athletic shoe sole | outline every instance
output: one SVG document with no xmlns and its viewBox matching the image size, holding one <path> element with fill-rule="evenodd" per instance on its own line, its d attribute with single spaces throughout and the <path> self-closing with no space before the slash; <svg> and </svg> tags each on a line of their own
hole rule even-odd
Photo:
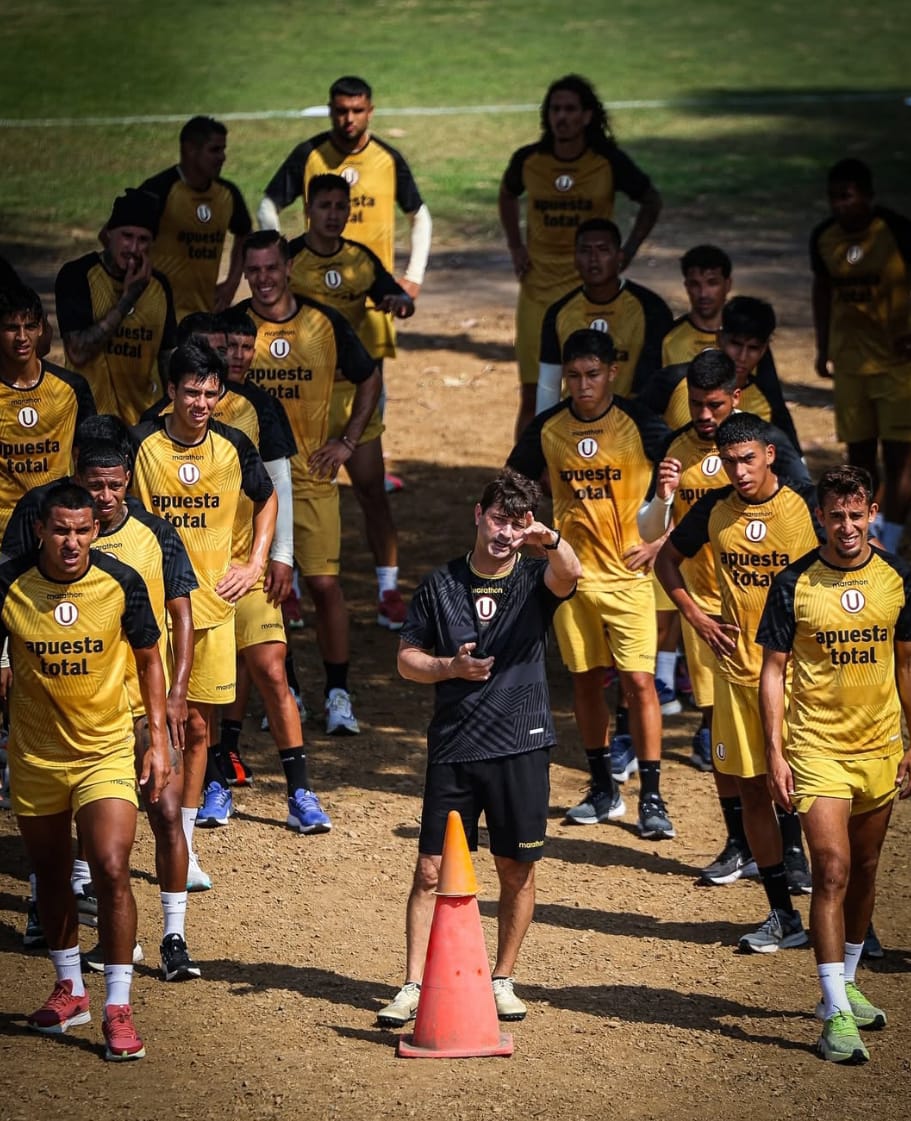
<svg viewBox="0 0 911 1121">
<path fill-rule="evenodd" d="M 317 824 L 310 826 L 304 826 L 296 816 L 292 814 L 288 814 L 286 820 L 286 826 L 304 835 L 313 835 L 329 833 L 332 827 L 331 822 Z"/>
<path fill-rule="evenodd" d="M 30 1029 L 46 1035 L 51 1035 L 64 1034 L 72 1027 L 78 1026 L 87 1023 L 91 1021 L 91 1015 L 90 1011 L 85 1011 L 77 1014 L 64 1020 L 57 1024 L 47 1026 L 43 1026 L 30 1021 L 27 1022 Z"/>
<path fill-rule="evenodd" d="M 799 948 L 808 944 L 809 938 L 806 929 L 802 929 L 798 932 L 783 936 L 777 943 L 761 946 L 755 946 L 749 943 L 746 938 L 742 938 L 739 943 L 739 950 L 744 953 L 774 953 L 781 949 Z"/>
<path fill-rule="evenodd" d="M 700 878 L 703 883 L 713 886 L 722 886 L 733 883 L 742 878 L 753 878 L 758 877 L 758 869 L 755 860 L 750 860 L 747 864 L 728 874 L 720 876 L 708 876 L 703 872 Z"/>
<path fill-rule="evenodd" d="M 603 823 L 612 820 L 616 820 L 622 818 L 626 812 L 626 805 L 621 797 L 618 802 L 611 805 L 606 815 L 599 815 L 595 814 L 575 816 L 571 810 L 566 812 L 565 819 L 569 824 L 592 825 Z"/>
</svg>

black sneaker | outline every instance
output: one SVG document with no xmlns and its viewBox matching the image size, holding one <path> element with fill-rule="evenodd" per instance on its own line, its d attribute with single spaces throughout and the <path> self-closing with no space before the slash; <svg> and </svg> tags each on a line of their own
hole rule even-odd
<svg viewBox="0 0 911 1121">
<path fill-rule="evenodd" d="M 74 892 L 76 898 L 79 923 L 97 929 L 98 921 L 98 903 L 93 884 L 89 882 L 80 887 L 79 891 Z"/>
<path fill-rule="evenodd" d="M 723 849 L 712 863 L 703 869 L 700 876 L 701 882 L 714 886 L 730 884 L 744 877 L 754 877 L 758 875 L 758 869 L 749 849 L 733 838 L 729 836 Z"/>
<path fill-rule="evenodd" d="M 44 948 L 47 944 L 39 916 L 36 901 L 30 900 L 28 903 L 26 925 L 22 938 L 23 946 L 31 949 Z"/>
<path fill-rule="evenodd" d="M 161 964 L 162 974 L 165 981 L 189 980 L 200 977 L 201 973 L 200 969 L 192 960 L 189 954 L 185 940 L 180 934 L 172 933 L 164 938 L 161 944 Z"/>
<path fill-rule="evenodd" d="M 665 804 L 659 795 L 651 794 L 642 799 L 639 804 L 639 812 L 637 827 L 640 836 L 646 839 L 671 839 L 675 837 L 676 833 L 667 812 Z"/>
<path fill-rule="evenodd" d="M 783 858 L 789 893 L 793 895 L 812 894 L 812 879 L 806 856 L 802 847 L 791 847 L 784 850 Z"/>
</svg>

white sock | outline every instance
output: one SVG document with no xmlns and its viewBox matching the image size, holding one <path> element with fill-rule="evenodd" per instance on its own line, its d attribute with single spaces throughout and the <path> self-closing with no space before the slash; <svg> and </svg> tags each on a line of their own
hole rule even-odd
<svg viewBox="0 0 911 1121">
<path fill-rule="evenodd" d="M 106 965 L 104 967 L 104 976 L 106 989 L 105 998 L 105 1007 L 112 1005 L 128 1005 L 130 1001 L 130 994 L 133 975 L 133 966 L 121 964 Z"/>
<path fill-rule="evenodd" d="M 821 987 L 824 1009 L 822 1018 L 827 1019 L 839 1011 L 851 1013 L 851 1007 L 845 989 L 845 967 L 843 962 L 834 962 L 817 965 L 817 971 Z"/>
<path fill-rule="evenodd" d="M 879 540 L 884 550 L 892 553 L 896 553 L 904 530 L 903 524 L 883 521 L 879 535 Z"/>
<path fill-rule="evenodd" d="M 91 882 L 91 877 L 88 862 L 77 858 L 73 860 L 73 865 L 71 875 L 71 886 L 74 894 L 79 894 L 84 886 Z"/>
<path fill-rule="evenodd" d="M 37 903 L 37 879 L 35 873 L 30 873 L 29 876 L 30 902 Z"/>
<path fill-rule="evenodd" d="M 677 656 L 676 651 L 658 651 L 656 658 L 656 679 L 673 689 L 675 684 L 675 672 Z"/>
<path fill-rule="evenodd" d="M 193 854 L 193 836 L 198 809 L 191 807 L 182 807 L 181 812 L 182 826 L 186 841 L 189 853 Z"/>
<path fill-rule="evenodd" d="M 845 948 L 844 978 L 846 983 L 851 982 L 855 982 L 857 968 L 862 956 L 863 946 L 863 942 L 856 944 L 846 943 Z"/>
<path fill-rule="evenodd" d="M 58 950 L 50 950 L 49 955 L 55 968 L 57 980 L 62 981 L 69 980 L 72 984 L 72 991 L 74 996 L 80 996 L 84 994 L 85 990 L 82 976 L 80 951 L 78 944 L 74 947 Z"/>
<path fill-rule="evenodd" d="M 188 895 L 187 891 L 177 892 L 162 892 L 160 894 L 164 920 L 163 938 L 167 938 L 170 934 L 175 933 L 183 937 L 185 933 L 185 919 Z"/>
<path fill-rule="evenodd" d="M 378 584 L 378 598 L 382 598 L 384 591 L 392 591 L 397 589 L 398 566 L 377 566 L 375 570 Z"/>
</svg>

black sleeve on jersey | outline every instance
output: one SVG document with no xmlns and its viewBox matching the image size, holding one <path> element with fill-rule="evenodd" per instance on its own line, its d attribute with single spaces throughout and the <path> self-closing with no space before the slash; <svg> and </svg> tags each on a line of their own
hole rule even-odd
<svg viewBox="0 0 911 1121">
<path fill-rule="evenodd" d="M 517 443 L 509 455 L 506 465 L 530 479 L 537 480 L 547 468 L 542 442 L 542 430 L 544 422 L 569 405 L 568 399 L 536 415 L 520 436 Z"/>
<path fill-rule="evenodd" d="M 894 636 L 896 641 L 905 642 L 911 642 L 911 567 L 907 562 L 893 554 L 887 552 L 876 546 L 872 546 L 873 551 L 901 577 L 905 595 L 904 601 L 895 624 Z"/>
<path fill-rule="evenodd" d="M 241 466 L 243 491 L 254 503 L 266 501 L 273 492 L 274 488 L 271 479 L 257 450 L 246 434 L 237 429 L 217 421 L 210 421 L 211 430 L 223 436 L 235 446 Z"/>
<path fill-rule="evenodd" d="M 637 392 L 636 400 L 658 416 L 663 416 L 668 407 L 674 392 L 681 380 L 685 378 L 688 366 L 686 363 L 677 363 L 657 370 L 646 382 L 642 389 Z"/>
<path fill-rule="evenodd" d="M 230 383 L 230 390 L 239 393 L 251 402 L 256 411 L 259 425 L 259 450 L 261 458 L 266 462 L 294 456 L 297 452 L 297 447 L 286 411 L 277 399 L 257 385 L 247 382 Z"/>
<path fill-rule="evenodd" d="M 436 573 L 429 573 L 422 581 L 413 596 L 409 605 L 405 623 L 399 634 L 400 640 L 431 653 L 447 654 L 451 652 L 436 651 L 437 630 L 435 625 L 434 598 L 432 587 Z"/>
<path fill-rule="evenodd" d="M 166 300 L 166 313 L 159 353 L 166 352 L 174 349 L 177 345 L 177 327 L 172 290 L 169 281 L 163 273 L 153 270 L 152 274 L 162 286 Z"/>
<path fill-rule="evenodd" d="M 125 598 L 125 606 L 122 622 L 124 632 L 131 647 L 135 649 L 145 649 L 156 645 L 160 637 L 161 633 L 153 612 L 145 583 L 135 570 L 107 553 L 92 550 L 90 555 L 92 563 L 113 577 L 123 589 Z"/>
<path fill-rule="evenodd" d="M 549 306 L 543 319 L 539 349 L 539 362 L 557 365 L 562 365 L 562 351 L 557 326 L 557 317 L 568 301 L 582 291 L 582 286 L 575 288 Z"/>
<path fill-rule="evenodd" d="M 352 244 L 358 244 L 359 249 L 370 259 L 374 269 L 374 278 L 366 293 L 374 303 L 379 303 L 388 296 L 402 296 L 407 294 L 401 286 L 385 268 L 375 253 L 366 246 L 356 243 Z"/>
<path fill-rule="evenodd" d="M 13 267 L 4 257 L 0 256 L 0 287 L 6 288 L 22 284 L 21 280 L 16 271 Z"/>
<path fill-rule="evenodd" d="M 817 559 L 818 550 L 813 550 L 777 574 L 769 590 L 755 638 L 756 643 L 766 648 L 783 653 L 791 653 L 796 627 L 794 611 L 794 595 L 796 583 L 800 575 Z"/>
<path fill-rule="evenodd" d="M 807 468 L 790 439 L 777 427 L 770 425 L 769 442 L 775 447 L 776 456 L 771 468 L 777 476 L 791 480 L 797 483 L 811 484 L 811 479 Z"/>
<path fill-rule="evenodd" d="M 229 231 L 236 237 L 244 237 L 252 231 L 252 220 L 244 199 L 238 187 L 231 181 L 219 178 L 218 182 L 227 188 L 232 198 L 233 210 L 228 226 Z"/>
<path fill-rule="evenodd" d="M 807 476 L 806 480 L 779 478 L 780 486 L 786 486 L 801 497 L 805 504 L 811 519 L 814 531 L 820 544 L 826 542 L 825 530 L 817 518 L 816 511 L 818 504 L 817 488 Z"/>
<path fill-rule="evenodd" d="M 140 185 L 139 190 L 151 196 L 156 200 L 158 217 L 160 218 L 164 212 L 169 194 L 173 186 L 180 181 L 179 168 L 175 165 L 147 179 Z"/>
<path fill-rule="evenodd" d="M 791 441 L 799 454 L 803 454 L 792 417 L 785 402 L 771 348 L 763 355 L 753 375 L 754 382 L 769 403 L 771 411 L 771 423 L 781 429 Z"/>
<path fill-rule="evenodd" d="M 25 492 L 14 507 L 0 544 L 0 552 L 7 557 L 17 557 L 34 553 L 38 547 L 38 539 L 34 529 L 43 497 L 49 489 L 66 478 L 62 477 Z"/>
<path fill-rule="evenodd" d="M 816 275 L 829 276 L 828 272 L 819 249 L 819 241 L 822 235 L 835 221 L 834 217 L 829 217 L 817 225 L 812 232 L 809 241 L 809 251 L 811 270 Z"/>
<path fill-rule="evenodd" d="M 627 291 L 636 296 L 643 308 L 645 319 L 645 335 L 642 349 L 633 375 L 632 394 L 638 395 L 661 367 L 661 350 L 664 337 L 670 329 L 673 321 L 672 312 L 664 300 L 654 292 L 629 280 L 626 285 Z"/>
<path fill-rule="evenodd" d="M 906 268 L 911 272 L 911 220 L 904 216 L 890 209 L 883 207 L 876 207 L 875 212 L 886 224 L 895 240 L 900 253 L 905 263 Z"/>
<path fill-rule="evenodd" d="M 657 464 L 663 459 L 673 436 L 673 434 L 663 419 L 641 404 L 637 399 L 630 400 L 616 395 L 613 399 L 613 407 L 617 407 L 634 421 L 637 427 L 646 457 L 653 463 Z"/>
<path fill-rule="evenodd" d="M 155 419 L 162 414 L 165 409 L 171 404 L 171 398 L 166 394 L 143 412 L 140 418 L 140 423 L 144 423 Z"/>
<path fill-rule="evenodd" d="M 76 402 L 76 417 L 75 426 L 78 427 L 81 422 L 88 417 L 96 415 L 96 408 L 93 396 L 87 381 L 81 374 L 42 359 L 42 363 L 45 370 L 68 385 L 73 392 Z"/>
<path fill-rule="evenodd" d="M 711 490 L 697 500 L 672 532 L 669 539 L 676 549 L 685 557 L 694 557 L 709 540 L 709 517 L 717 502 L 729 496 L 734 490 L 732 484 L 718 489 Z"/>
<path fill-rule="evenodd" d="M 16 579 L 30 568 L 35 566 L 36 557 L 29 553 L 0 560 L 0 646 L 2 646 L 9 634 L 2 617 L 3 608 L 9 591 Z"/>
<path fill-rule="evenodd" d="M 189 596 L 192 591 L 198 588 L 198 581 L 183 542 L 171 523 L 144 510 L 132 508 L 131 515 L 144 524 L 155 534 L 161 548 L 165 597 L 167 601 Z"/>
<path fill-rule="evenodd" d="M 611 142 L 603 146 L 599 146 L 594 149 L 607 158 L 611 165 L 615 188 L 625 194 L 634 202 L 640 202 L 652 186 L 649 176 L 644 173 L 623 150 Z"/>
<path fill-rule="evenodd" d="M 64 335 L 90 327 L 94 322 L 91 294 L 88 282 L 88 272 L 100 259 L 98 253 L 91 253 L 76 260 L 68 262 L 58 272 L 55 283 L 56 312 L 60 331 Z"/>
<path fill-rule="evenodd" d="M 265 193 L 281 210 L 302 195 L 304 171 L 307 160 L 311 152 L 327 137 L 329 133 L 322 133 L 296 146 L 275 173 L 265 189 Z"/>
<path fill-rule="evenodd" d="M 412 214 L 424 204 L 408 164 L 400 152 L 375 136 L 371 136 L 371 141 L 386 151 L 393 159 L 395 171 L 396 189 L 395 195 L 397 204 L 405 214 Z"/>
<path fill-rule="evenodd" d="M 538 144 L 534 143 L 523 147 L 514 152 L 505 171 L 502 183 L 507 192 L 517 197 L 523 194 L 525 190 L 524 179 L 524 165 L 527 159 L 539 150 Z"/>
<path fill-rule="evenodd" d="M 329 319 L 334 331 L 338 367 L 347 380 L 357 385 L 370 377 L 376 367 L 376 362 L 369 354 L 346 319 L 336 309 L 305 297 L 297 297 L 299 307 L 305 303 L 316 308 Z"/>
</svg>

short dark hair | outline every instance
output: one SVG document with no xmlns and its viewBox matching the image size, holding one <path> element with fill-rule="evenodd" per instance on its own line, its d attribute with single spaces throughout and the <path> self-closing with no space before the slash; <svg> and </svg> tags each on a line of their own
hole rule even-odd
<svg viewBox="0 0 911 1121">
<path fill-rule="evenodd" d="M 120 417 L 112 414 L 97 414 L 85 418 L 76 428 L 73 441 L 74 448 L 81 452 L 82 447 L 95 442 L 111 443 L 116 445 L 127 459 L 128 464 L 132 465 L 133 447 L 132 437 L 128 428 Z"/>
<path fill-rule="evenodd" d="M 534 515 L 541 499 L 542 493 L 540 485 L 536 482 L 508 467 L 504 467 L 485 487 L 480 499 L 480 505 L 483 512 L 494 506 L 498 506 L 510 518 L 522 517 L 529 511 Z"/>
<path fill-rule="evenodd" d="M 179 141 L 181 145 L 187 143 L 198 145 L 205 143 L 212 134 L 227 136 L 227 129 L 224 124 L 209 116 L 197 115 L 188 120 L 183 126 L 179 135 Z"/>
<path fill-rule="evenodd" d="M 730 394 L 737 388 L 736 364 L 723 350 L 713 348 L 709 348 L 702 351 L 691 360 L 687 368 L 686 377 L 688 387 L 705 391 L 722 390 Z"/>
<path fill-rule="evenodd" d="M 92 468 L 108 468 L 123 467 L 124 471 L 130 472 L 130 458 L 116 442 L 96 440 L 86 443 L 80 447 L 76 471 L 76 477 L 83 477 L 85 472 Z"/>
<path fill-rule="evenodd" d="M 41 499 L 37 515 L 39 521 L 46 525 L 54 508 L 61 508 L 69 510 L 91 509 L 93 520 L 97 520 L 97 513 L 92 496 L 85 488 L 69 480 L 61 480 L 50 487 Z"/>
<path fill-rule="evenodd" d="M 346 199 L 350 197 L 350 185 L 344 177 L 336 174 L 327 173 L 314 176 L 309 182 L 307 189 L 307 203 L 310 204 L 317 195 L 333 190 L 340 190 L 344 192 Z"/>
<path fill-rule="evenodd" d="M 853 184 L 864 194 L 871 196 L 874 194 L 874 188 L 872 170 L 864 161 L 856 158 L 846 158 L 837 162 L 829 168 L 827 175 L 827 185 L 830 187 L 836 184 Z"/>
<path fill-rule="evenodd" d="M 182 318 L 177 327 L 177 344 L 182 345 L 190 341 L 193 336 L 206 337 L 210 335 L 223 333 L 225 329 L 220 317 L 213 313 L 207 312 L 192 312 Z"/>
<path fill-rule="evenodd" d="M 866 469 L 850 465 L 841 465 L 824 471 L 817 484 L 817 503 L 820 508 L 824 507 L 825 499 L 831 495 L 843 499 L 853 497 L 862 498 L 868 508 L 874 499 L 874 490 L 872 478 Z"/>
<path fill-rule="evenodd" d="M 42 321 L 44 317 L 42 302 L 36 291 L 20 283 L 0 288 L 0 317 L 4 318 L 15 315 L 23 315 L 31 319 Z"/>
<path fill-rule="evenodd" d="M 759 416 L 746 412 L 734 412 L 719 424 L 716 435 L 716 445 L 720 450 L 727 447 L 743 443 L 758 442 L 764 445 L 772 443 L 769 424 Z"/>
<path fill-rule="evenodd" d="M 262 250 L 277 245 L 283 260 L 287 262 L 290 258 L 290 251 L 287 239 L 277 230 L 271 229 L 263 229 L 250 233 L 243 241 L 243 257 L 245 258 L 250 251 Z"/>
<path fill-rule="evenodd" d="M 575 237 L 575 244 L 577 245 L 581 237 L 588 232 L 605 232 L 611 235 L 619 248 L 622 244 L 622 235 L 618 226 L 611 220 L 604 218 L 593 218 L 587 220 L 579 225 L 576 230 Z"/>
<path fill-rule="evenodd" d="M 541 143 L 545 149 L 552 149 L 554 141 L 549 119 L 549 109 L 552 96 L 559 91 L 571 92 L 577 96 L 583 109 L 591 112 L 591 119 L 585 130 L 586 143 L 590 147 L 602 147 L 613 138 L 608 115 L 592 83 L 580 75 L 572 73 L 557 79 L 550 84 L 543 100 L 540 112 L 542 134 Z"/>
<path fill-rule="evenodd" d="M 227 376 L 226 363 L 220 354 L 200 336 L 194 336 L 193 340 L 177 347 L 171 354 L 168 370 L 168 383 L 178 386 L 185 375 L 192 375 L 193 380 L 203 381 L 215 375 L 224 386 Z"/>
<path fill-rule="evenodd" d="M 732 262 L 727 253 L 718 247 L 710 244 L 700 244 L 689 249 L 680 259 L 681 272 L 684 277 L 690 269 L 720 269 L 724 278 L 730 278 L 732 271 Z"/>
<path fill-rule="evenodd" d="M 776 328 L 776 315 L 770 302 L 755 297 L 745 296 L 738 296 L 726 302 L 722 310 L 721 332 L 728 335 L 738 335 L 767 342 Z"/>
<path fill-rule="evenodd" d="M 222 327 L 228 335 L 239 335 L 256 338 L 258 331 L 255 323 L 251 316 L 244 312 L 240 312 L 233 307 L 218 317 Z"/>
<path fill-rule="evenodd" d="M 569 336 L 564 344 L 562 352 L 562 360 L 563 364 L 585 357 L 595 357 L 607 365 L 612 364 L 616 358 L 616 351 L 612 337 L 608 332 L 588 328 L 575 331 Z"/>
<path fill-rule="evenodd" d="M 332 83 L 329 93 L 330 100 L 338 96 L 350 97 L 363 96 L 372 101 L 372 88 L 364 79 L 351 75 L 340 77 Z"/>
</svg>

